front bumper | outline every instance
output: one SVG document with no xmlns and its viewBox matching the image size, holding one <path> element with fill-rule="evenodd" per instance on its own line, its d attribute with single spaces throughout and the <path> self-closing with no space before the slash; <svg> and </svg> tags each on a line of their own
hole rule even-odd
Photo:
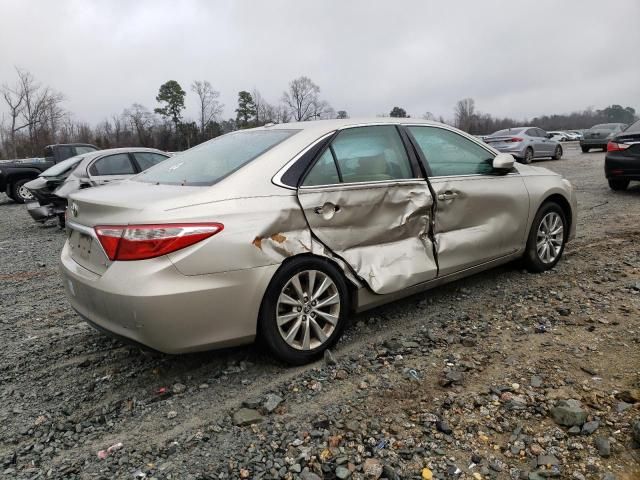
<svg viewBox="0 0 640 480">
<path fill-rule="evenodd" d="M 74 262 L 67 241 L 61 255 L 60 268 L 66 293 L 73 308 L 91 324 L 101 329 L 158 351 L 171 354 L 198 351 L 249 343 L 255 338 L 260 305 L 265 291 L 279 265 L 274 265 L 214 274 L 186 276 L 179 272 L 167 257 L 138 261 L 112 263 L 103 275 L 97 275 Z"/>
</svg>

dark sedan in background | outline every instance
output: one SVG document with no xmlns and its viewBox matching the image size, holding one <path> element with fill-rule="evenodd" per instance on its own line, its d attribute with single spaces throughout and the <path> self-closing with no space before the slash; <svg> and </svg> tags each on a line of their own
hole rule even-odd
<svg viewBox="0 0 640 480">
<path fill-rule="evenodd" d="M 605 175 L 612 190 L 626 190 L 631 180 L 640 181 L 640 121 L 637 121 L 625 130 L 614 136 L 607 144 L 607 153 L 605 159 Z"/>
<path fill-rule="evenodd" d="M 606 124 L 599 124 L 592 127 L 583 133 L 583 137 L 580 141 L 580 145 L 583 153 L 587 153 L 591 148 L 600 148 L 606 151 L 608 142 L 616 135 L 624 130 L 628 125 L 621 123 L 608 123 Z"/>
</svg>

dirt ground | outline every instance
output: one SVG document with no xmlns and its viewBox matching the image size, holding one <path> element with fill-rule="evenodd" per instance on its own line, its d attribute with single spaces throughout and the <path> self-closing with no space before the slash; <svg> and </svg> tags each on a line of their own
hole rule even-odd
<svg viewBox="0 0 640 480">
<path fill-rule="evenodd" d="M 623 192 L 610 191 L 603 174 L 603 152 L 581 153 L 576 144 L 568 143 L 562 160 L 535 162 L 567 177 L 577 189 L 579 204 L 577 236 L 554 271 L 538 275 L 527 274 L 515 263 L 358 315 L 329 360 L 298 368 L 286 368 L 256 346 L 182 356 L 150 356 L 90 329 L 67 305 L 57 271 L 57 259 L 66 235 L 54 225 L 34 224 L 24 208 L 0 194 L 0 478 L 148 478 L 197 479 L 230 478 L 383 478 L 542 479 L 640 479 L 640 423 L 634 440 L 634 423 L 640 421 L 640 182 Z M 583 416 L 573 428 L 555 421 L 559 406 Z"/>
</svg>

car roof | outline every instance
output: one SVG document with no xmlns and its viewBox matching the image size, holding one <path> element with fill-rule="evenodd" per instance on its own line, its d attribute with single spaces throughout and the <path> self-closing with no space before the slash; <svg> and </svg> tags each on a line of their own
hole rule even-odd
<svg viewBox="0 0 640 480">
<path fill-rule="evenodd" d="M 167 153 L 157 149 L 142 147 L 123 147 L 119 148 L 116 148 L 100 150 L 83 154 L 81 154 L 85 160 L 112 154 L 124 153 L 145 152 L 165 154 L 168 155 Z"/>
</svg>

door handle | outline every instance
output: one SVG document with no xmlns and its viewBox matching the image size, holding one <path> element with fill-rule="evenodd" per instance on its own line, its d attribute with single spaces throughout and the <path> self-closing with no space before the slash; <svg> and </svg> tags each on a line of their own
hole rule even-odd
<svg viewBox="0 0 640 480">
<path fill-rule="evenodd" d="M 439 194 L 437 198 L 439 199 L 437 200 L 450 200 L 455 199 L 458 195 L 458 193 L 457 192 L 447 191 L 446 192 Z"/>
<path fill-rule="evenodd" d="M 329 203 L 327 203 L 322 206 L 315 207 L 313 210 L 315 214 L 319 215 L 332 214 L 337 212 L 340 210 L 340 206 Z"/>
</svg>

